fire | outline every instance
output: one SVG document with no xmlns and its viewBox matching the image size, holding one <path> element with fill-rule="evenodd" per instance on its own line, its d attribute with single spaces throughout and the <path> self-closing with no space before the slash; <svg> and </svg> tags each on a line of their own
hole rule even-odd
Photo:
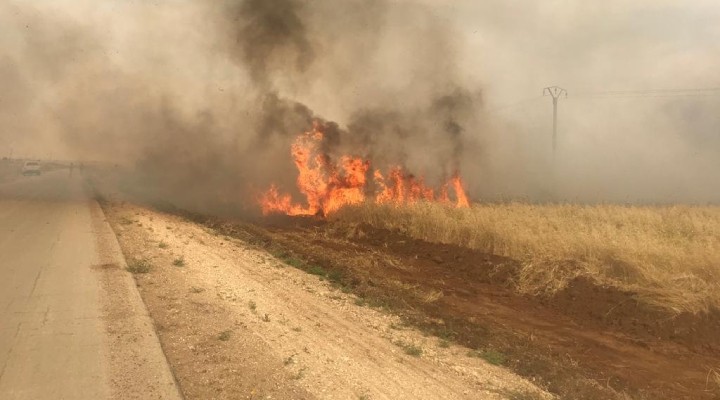
<svg viewBox="0 0 720 400">
<path fill-rule="evenodd" d="M 320 150 L 324 135 L 319 124 L 314 124 L 313 129 L 299 136 L 291 147 L 291 154 L 298 170 L 297 187 L 306 199 L 306 205 L 296 204 L 290 195 L 281 193 L 275 185 L 271 185 L 269 189 L 260 196 L 259 201 L 264 215 L 279 213 L 290 215 L 328 215 L 345 206 L 371 201 L 381 204 L 403 205 L 423 201 L 433 201 L 452 204 L 449 193 L 450 188 L 454 194 L 454 206 L 459 207 L 470 207 L 461 177 L 457 173 L 452 177 L 438 190 L 426 185 L 422 177 L 417 177 L 408 173 L 401 167 L 397 166 L 390 169 L 386 176 L 378 169 L 373 171 L 374 194 L 368 184 L 368 173 L 370 169 L 370 162 L 358 157 L 342 156 L 336 164 Z"/>
</svg>

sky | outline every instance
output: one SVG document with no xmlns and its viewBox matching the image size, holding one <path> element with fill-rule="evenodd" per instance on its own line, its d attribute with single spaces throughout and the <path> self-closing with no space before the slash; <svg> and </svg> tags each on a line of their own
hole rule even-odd
<svg viewBox="0 0 720 400">
<path fill-rule="evenodd" d="M 556 192 L 564 198 L 591 201 L 707 202 L 720 200 L 720 113 L 720 91 L 700 96 L 592 96 L 606 91 L 669 90 L 720 87 L 720 3 L 713 1 L 628 0 L 588 1 L 509 1 L 352 0 L 299 2 L 314 52 L 314 62 L 298 71 L 273 64 L 272 91 L 311 107 L 314 113 L 346 127 L 360 110 L 379 108 L 419 108 L 450 84 L 476 96 L 473 111 L 483 122 L 468 125 L 462 166 L 476 197 L 543 199 Z M 101 2 L 86 0 L 0 0 L 0 25 L 5 29 L 0 41 L 0 154 L 13 153 L 30 157 L 89 158 L 138 152 L 120 130 L 106 127 L 108 118 L 117 118 L 114 127 L 169 102 L 183 115 L 213 108 L 213 122 L 220 135 L 229 135 L 243 123 L 235 109 L 256 101 L 252 94 L 259 90 L 248 71 L 226 47 L 228 39 L 223 7 L 233 1 L 206 2 L 186 0 L 156 2 L 109 0 Z M 558 153 L 551 152 L 552 100 L 542 96 L 544 87 L 556 85 L 567 90 L 568 96 L 559 100 Z M 113 112 L 77 112 L 103 103 L 99 98 L 110 98 Z M 103 140 L 93 140 L 67 130 L 91 130 L 104 131 Z M 113 152 L 96 144 L 115 137 Z M 414 159 L 422 158 L 428 147 L 419 146 Z"/>
<path fill-rule="evenodd" d="M 717 198 L 716 170 L 720 159 L 720 119 L 715 111 L 719 105 L 717 91 L 708 96 L 644 97 L 590 97 L 589 93 L 659 89 L 720 88 L 720 12 L 720 3 L 712 1 L 612 1 L 598 2 L 566 1 L 456 2 L 440 6 L 444 12 L 458 20 L 467 44 L 466 72 L 472 80 L 483 82 L 489 109 L 493 109 L 518 130 L 514 132 L 532 153 L 537 148 L 551 149 L 551 99 L 542 97 L 526 101 L 540 95 L 543 87 L 556 85 L 567 89 L 568 97 L 559 103 L 559 147 L 557 161 L 562 182 L 579 187 L 587 183 L 587 192 L 620 200 L 625 196 L 670 199 L 681 193 L 698 192 L 705 198 Z M 640 190 L 641 195 L 627 190 L 629 186 Z"/>
</svg>

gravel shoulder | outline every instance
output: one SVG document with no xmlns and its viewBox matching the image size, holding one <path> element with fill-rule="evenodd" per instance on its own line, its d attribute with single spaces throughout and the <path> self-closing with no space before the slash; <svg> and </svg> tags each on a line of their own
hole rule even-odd
<svg viewBox="0 0 720 400">
<path fill-rule="evenodd" d="M 89 204 L 100 261 L 93 268 L 98 276 L 101 312 L 106 334 L 107 360 L 109 367 L 110 399 L 166 399 L 171 400 L 182 399 L 177 383 L 170 369 L 156 334 L 153 323 L 135 285 L 133 278 L 126 271 L 126 264 L 115 235 L 98 204 L 94 202 Z"/>
<path fill-rule="evenodd" d="M 552 398 L 532 383 L 505 369 L 468 354 L 468 349 L 431 337 L 404 325 L 398 317 L 362 305 L 355 296 L 345 293 L 318 277 L 288 266 L 267 253 L 184 219 L 128 204 L 105 204 L 105 211 L 131 267 L 149 267 L 147 273 L 136 273 L 135 278 L 176 378 L 187 399 L 231 398 L 334 399 L 457 399 Z"/>
</svg>

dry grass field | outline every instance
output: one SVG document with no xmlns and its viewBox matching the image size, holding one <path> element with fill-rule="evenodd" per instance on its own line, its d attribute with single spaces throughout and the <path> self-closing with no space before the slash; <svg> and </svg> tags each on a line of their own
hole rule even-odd
<svg viewBox="0 0 720 400">
<path fill-rule="evenodd" d="M 453 244 L 515 259 L 522 265 L 515 287 L 521 292 L 535 294 L 551 294 L 561 289 L 571 280 L 580 276 L 591 278 L 599 284 L 633 292 L 642 301 L 677 313 L 686 312 L 697 313 L 720 307 L 720 207 L 698 206 L 546 205 L 535 205 L 520 203 L 498 204 L 475 204 L 469 209 L 455 209 L 436 204 L 420 203 L 400 208 L 367 204 L 343 209 L 331 217 L 335 224 L 368 224 L 378 228 L 397 230 L 411 237 L 437 243 Z"/>
</svg>

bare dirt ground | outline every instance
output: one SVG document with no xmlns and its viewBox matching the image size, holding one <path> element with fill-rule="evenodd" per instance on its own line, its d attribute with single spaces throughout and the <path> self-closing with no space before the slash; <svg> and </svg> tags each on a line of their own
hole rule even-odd
<svg viewBox="0 0 720 400">
<path fill-rule="evenodd" d="M 260 224 L 207 220 L 207 225 L 267 249 L 282 259 L 310 271 L 320 267 L 326 277 L 366 298 L 368 302 L 392 309 L 410 324 L 475 349 L 480 354 L 502 354 L 506 366 L 564 398 L 720 399 L 720 318 L 717 313 L 702 315 L 670 315 L 638 302 L 633 294 L 597 286 L 579 278 L 565 290 L 550 298 L 523 296 L 512 290 L 512 281 L 518 264 L 512 260 L 480 253 L 468 249 L 413 240 L 393 232 L 378 230 L 368 226 L 346 226 L 310 219 L 278 219 L 273 222 L 266 220 Z"/>
<path fill-rule="evenodd" d="M 110 394 L 111 398 L 120 400 L 133 399 L 178 399 L 182 398 L 158 341 L 152 321 L 145 306 L 136 289 L 134 280 L 126 272 L 126 265 L 115 235 L 108 225 L 102 210 L 97 204 L 91 204 L 93 226 L 101 261 L 93 267 L 99 279 L 101 309 L 107 336 Z"/>
<path fill-rule="evenodd" d="M 139 289 L 155 325 L 164 350 L 185 397 L 189 399 L 251 398 L 306 399 L 540 399 L 553 397 L 528 379 L 521 378 L 506 368 L 492 364 L 503 364 L 505 355 L 482 350 L 473 351 L 451 340 L 434 337 L 428 331 L 411 327 L 408 320 L 378 307 L 368 307 L 372 300 L 349 293 L 353 288 L 339 284 L 341 278 L 321 269 L 302 271 L 300 261 L 283 254 L 275 256 L 245 240 L 220 234 L 219 230 L 178 217 L 127 204 L 105 204 L 105 210 L 136 279 Z M 435 295 L 429 293 L 426 299 L 430 305 Z"/>
</svg>

